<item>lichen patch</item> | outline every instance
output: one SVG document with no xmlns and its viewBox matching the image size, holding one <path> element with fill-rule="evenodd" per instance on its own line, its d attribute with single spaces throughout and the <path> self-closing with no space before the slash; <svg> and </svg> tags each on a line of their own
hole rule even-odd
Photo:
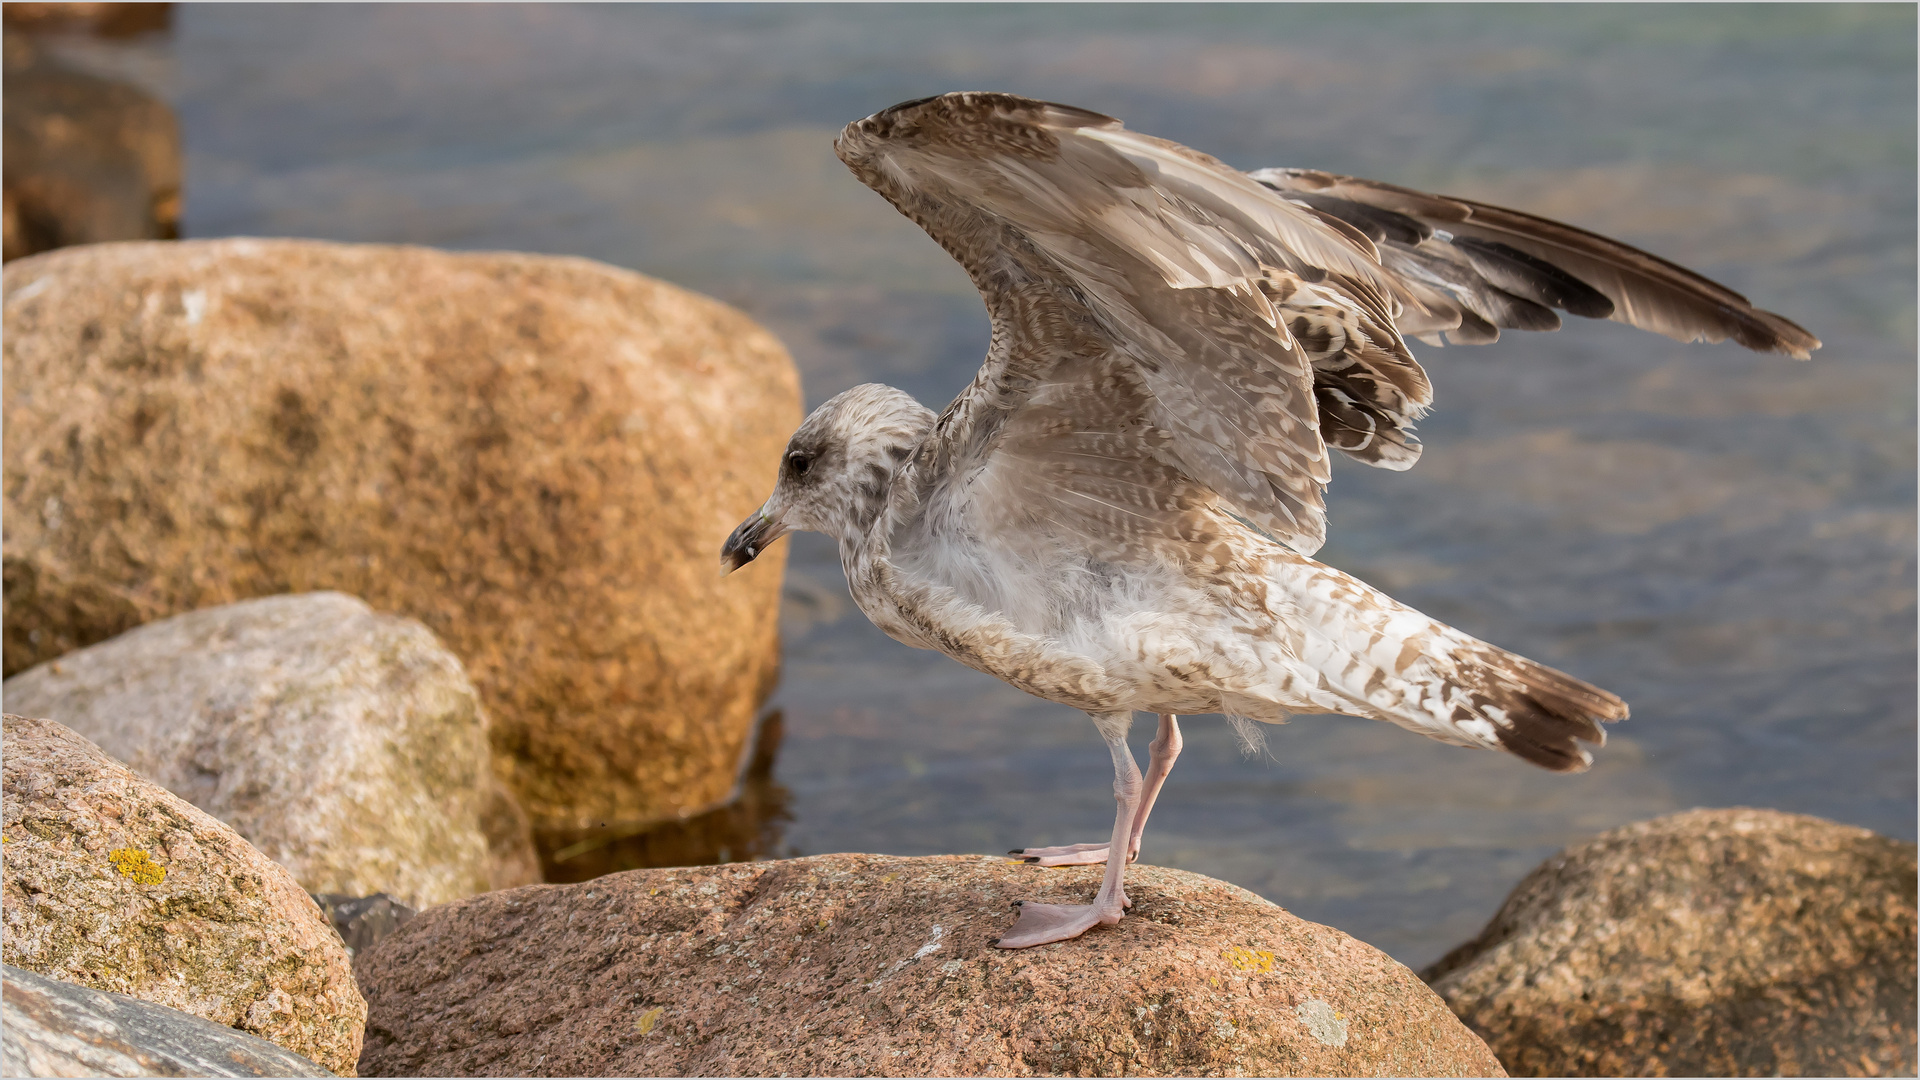
<svg viewBox="0 0 1920 1080">
<path fill-rule="evenodd" d="M 151 885 L 163 882 L 167 874 L 166 868 L 154 860 L 143 850 L 132 848 L 121 848 L 111 851 L 108 858 L 118 872 L 138 884 Z"/>
</svg>

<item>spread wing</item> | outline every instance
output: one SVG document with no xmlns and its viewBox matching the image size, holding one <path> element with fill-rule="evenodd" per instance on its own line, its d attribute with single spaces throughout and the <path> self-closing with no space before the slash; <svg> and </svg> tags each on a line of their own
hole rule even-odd
<svg viewBox="0 0 1920 1080">
<path fill-rule="evenodd" d="M 921 470 L 924 485 L 956 497 L 983 468 L 1024 463 L 1018 485 L 1051 520 L 1099 542 L 1123 543 L 1180 533 L 1187 508 L 1215 500 L 1302 552 L 1316 551 L 1325 537 L 1321 491 L 1329 476 L 1311 360 L 1295 337 L 1289 304 L 1307 309 L 1335 296 L 1390 365 L 1409 411 L 1427 404 L 1427 382 L 1392 328 L 1392 294 L 1371 240 L 1337 219 L 1290 201 L 1212 158 L 1129 131 L 1100 114 L 997 94 L 954 94 L 895 107 L 847 127 L 835 147 L 851 169 L 940 242 L 968 271 L 994 319 L 993 343 L 981 373 L 939 419 L 936 460 Z"/>
<path fill-rule="evenodd" d="M 1554 309 L 1615 318 L 1685 339 L 1725 340 L 1802 356 L 1819 343 L 1787 320 L 1756 310 L 1737 294 L 1635 249 L 1541 218 L 1329 174 L 1277 169 L 1248 175 L 1185 147 L 1125 130 L 1117 120 L 1087 111 L 1000 94 L 959 93 L 902 104 L 846 127 L 835 148 L 853 172 L 941 243 L 968 271 L 993 317 L 993 345 L 976 381 L 945 410 L 918 474 L 925 512 L 961 513 L 980 528 L 1011 517 L 1042 519 L 1115 556 L 1142 544 L 1205 544 L 1198 508 L 1219 505 L 1308 555 L 1322 544 L 1329 445 L 1377 467 L 1408 468 L 1420 453 L 1410 427 L 1432 401 L 1428 379 L 1405 345 L 1402 333 L 1492 341 L 1500 327 L 1556 328 Z"/>
<path fill-rule="evenodd" d="M 1338 218 L 1370 236 L 1380 253 L 1382 266 L 1400 285 L 1406 310 L 1397 324 L 1402 333 L 1421 337 L 1444 331 L 1454 343 L 1486 343 L 1497 339 L 1499 329 L 1554 330 L 1561 324 L 1555 309 L 1584 317 L 1612 319 L 1683 341 L 1733 341 L 1748 348 L 1807 359 L 1820 340 L 1785 318 L 1753 307 L 1745 297 L 1688 270 L 1631 246 L 1558 222 L 1465 199 L 1427 194 L 1383 183 L 1304 169 L 1263 169 L 1248 175 L 1292 200 Z"/>
</svg>

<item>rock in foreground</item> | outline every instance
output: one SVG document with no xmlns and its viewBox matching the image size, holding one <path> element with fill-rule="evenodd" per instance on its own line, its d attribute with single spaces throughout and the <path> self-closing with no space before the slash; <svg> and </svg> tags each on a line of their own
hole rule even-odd
<svg viewBox="0 0 1920 1080">
<path fill-rule="evenodd" d="M 371 1009 L 361 1070 L 370 1075 L 1032 1075 L 1036 1074 L 1287 1075 L 1501 1075 L 1496 1059 L 1410 971 L 1345 933 L 1303 921 L 1237 887 L 1198 875 L 1139 865 L 1128 871 L 1133 915 L 1075 941 L 1010 953 L 987 943 L 1013 922 L 1012 899 L 1083 903 L 1096 890 L 1101 867 L 1048 870 L 995 858 L 834 855 L 775 862 L 619 873 L 573 886 L 536 886 L 489 894 L 425 911 L 356 963 Z"/>
<path fill-rule="evenodd" d="M 0 885 L 7 962 L 51 978 L 127 995 L 257 1035 L 346 1076 L 351 1074 L 360 1049 L 365 1012 L 344 946 L 316 905 L 287 873 L 215 819 L 115 762 L 90 743 L 54 722 L 5 716 L 3 778 L 4 883 Z"/>
<path fill-rule="evenodd" d="M 288 869 L 307 892 L 358 896 L 386 892 L 417 908 L 500 887 L 531 883 L 532 845 L 522 833 L 494 839 L 507 857 L 493 860 L 482 824 L 489 798 L 497 798 L 484 711 L 459 661 L 416 621 L 375 613 L 357 599 L 335 593 L 314 593 L 246 601 L 160 620 L 16 675 L 3 684 L 9 709 L 59 721 L 133 769 L 234 828 L 260 851 Z M 495 871 L 495 863 L 523 870 L 517 881 Z"/>
<path fill-rule="evenodd" d="M 1423 974 L 1517 1076 L 1913 1075 L 1916 1063 L 1916 846 L 1819 819 L 1762 809 L 1693 810 L 1618 829 L 1554 857 L 1521 883 L 1483 933 Z"/>
<path fill-rule="evenodd" d="M 716 552 L 729 531 L 767 495 L 784 441 L 800 419 L 797 374 L 777 340 L 734 309 L 658 281 L 581 258 L 235 239 L 74 247 L 8 263 L 5 273 L 5 663 L 8 674 L 166 616 L 259 596 L 333 589 L 422 622 L 464 662 L 489 712 L 497 768 L 537 827 L 571 827 L 672 817 L 725 799 L 776 667 L 781 549 L 723 580 Z"/>
<path fill-rule="evenodd" d="M 0 1006 L 0 1055 L 6 1076 L 200 1076 L 227 1077 L 335 1075 L 307 1060 L 268 1041 L 168 1008 L 51 979 L 9 965 L 0 968 L 4 975 L 4 1004 Z"/>
</svg>

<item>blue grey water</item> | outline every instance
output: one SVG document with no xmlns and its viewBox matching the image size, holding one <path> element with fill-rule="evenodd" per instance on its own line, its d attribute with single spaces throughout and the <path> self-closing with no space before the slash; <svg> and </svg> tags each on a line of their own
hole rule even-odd
<svg viewBox="0 0 1920 1080">
<path fill-rule="evenodd" d="M 780 334 L 798 360 L 809 405 L 863 380 L 891 381 L 938 408 L 972 376 L 987 343 L 987 320 L 965 277 L 931 241 L 843 171 L 829 145 L 841 124 L 897 101 L 955 89 L 1000 89 L 1090 107 L 1247 167 L 1315 166 L 1518 206 L 1600 230 L 1699 269 L 1814 330 L 1827 344 L 1808 365 L 1588 323 L 1475 349 L 1416 348 L 1437 386 L 1423 462 L 1406 475 L 1336 464 L 1326 560 L 1457 626 L 1617 691 L 1634 707 L 1590 773 L 1566 777 L 1353 719 L 1307 716 L 1270 733 L 1268 755 L 1247 759 L 1217 718 L 1198 718 L 1145 839 L 1143 859 L 1226 878 L 1419 966 L 1472 934 L 1539 859 L 1601 829 L 1693 806 L 1756 805 L 1817 815 L 1915 837 L 1915 9 L 1910 6 L 391 6 L 185 5 L 170 38 L 120 55 L 78 42 L 75 56 L 158 85 L 180 112 L 186 148 L 186 235 L 286 235 L 585 255 L 662 277 L 736 303 Z M 971 852 L 1105 837 L 1112 816 L 1108 759 L 1085 718 L 880 635 L 851 607 L 829 543 L 796 537 L 783 613 L 785 738 L 774 775 L 790 794 L 782 851 Z"/>
</svg>

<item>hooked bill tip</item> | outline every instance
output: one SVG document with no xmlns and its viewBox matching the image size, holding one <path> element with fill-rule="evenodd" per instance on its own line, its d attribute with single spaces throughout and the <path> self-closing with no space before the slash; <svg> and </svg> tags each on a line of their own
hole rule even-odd
<svg viewBox="0 0 1920 1080">
<path fill-rule="evenodd" d="M 773 543 L 790 530 L 763 510 L 741 523 L 725 541 L 720 552 L 723 577 L 762 556 Z"/>
</svg>

